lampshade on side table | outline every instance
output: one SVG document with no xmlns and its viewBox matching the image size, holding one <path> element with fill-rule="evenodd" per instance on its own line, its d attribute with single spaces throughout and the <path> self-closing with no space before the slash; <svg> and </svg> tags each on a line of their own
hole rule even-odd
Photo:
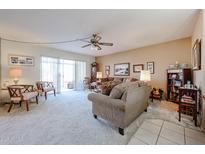
<svg viewBox="0 0 205 154">
<path fill-rule="evenodd" d="M 142 70 L 140 76 L 140 80 L 146 82 L 151 81 L 151 77 L 150 72 L 149 70 Z"/>
<path fill-rule="evenodd" d="M 22 75 L 22 70 L 19 68 L 10 68 L 9 72 L 9 76 L 14 79 L 13 80 L 13 81 L 15 85 L 18 84 L 19 80 L 19 77 L 23 76 Z"/>
</svg>

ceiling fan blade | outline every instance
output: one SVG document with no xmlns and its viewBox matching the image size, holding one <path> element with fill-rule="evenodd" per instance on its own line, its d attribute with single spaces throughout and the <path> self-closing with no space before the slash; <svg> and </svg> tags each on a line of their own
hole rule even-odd
<svg viewBox="0 0 205 154">
<path fill-rule="evenodd" d="M 97 35 L 96 38 L 97 42 L 98 41 L 102 39 L 102 37 Z"/>
<path fill-rule="evenodd" d="M 92 43 L 90 41 L 82 39 L 83 40 L 79 40 L 86 43 Z"/>
<path fill-rule="evenodd" d="M 95 45 L 97 48 L 97 50 L 101 50 L 102 48 L 98 45 L 97 44 Z"/>
<path fill-rule="evenodd" d="M 113 46 L 113 43 L 109 43 L 100 42 L 97 44 L 101 45 L 108 46 Z"/>
<path fill-rule="evenodd" d="M 92 44 L 88 44 L 83 46 L 80 48 L 84 48 L 90 46 Z"/>
</svg>

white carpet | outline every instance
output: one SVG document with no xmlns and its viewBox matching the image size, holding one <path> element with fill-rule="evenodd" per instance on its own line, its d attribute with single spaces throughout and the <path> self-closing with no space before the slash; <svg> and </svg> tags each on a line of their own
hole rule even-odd
<svg viewBox="0 0 205 154">
<path fill-rule="evenodd" d="M 53 95 L 48 96 L 48 100 L 44 102 L 44 98 L 42 97 L 39 104 L 32 103 L 30 107 L 30 111 L 27 113 L 24 103 L 22 108 L 19 108 L 17 104 L 11 111 L 11 113 L 7 113 L 8 105 L 0 107 L 0 144 L 127 144 L 137 129 L 145 119 L 154 118 L 158 118 L 170 121 L 177 122 L 178 115 L 172 111 L 158 107 L 157 103 L 153 103 L 149 108 L 147 113 L 141 114 L 130 126 L 125 129 L 125 135 L 123 136 L 118 133 L 118 128 L 112 124 L 104 120 L 100 119 L 94 119 L 92 114 L 91 107 L 91 103 L 87 100 L 87 96 L 88 92 L 80 91 L 73 91 L 65 93 L 56 96 L 55 98 Z M 183 118 L 181 124 L 192 128 L 192 122 Z"/>
</svg>

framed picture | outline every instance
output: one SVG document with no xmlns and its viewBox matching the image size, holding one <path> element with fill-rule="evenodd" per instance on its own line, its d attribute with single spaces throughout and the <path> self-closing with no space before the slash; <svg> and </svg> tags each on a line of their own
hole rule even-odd
<svg viewBox="0 0 205 154">
<path fill-rule="evenodd" d="M 105 68 L 105 70 L 110 70 L 110 66 L 108 65 L 106 65 Z"/>
<path fill-rule="evenodd" d="M 144 65 L 142 64 L 135 64 L 137 65 L 133 65 L 133 72 L 136 73 L 140 73 L 142 69 L 143 70 L 144 69 Z"/>
<path fill-rule="evenodd" d="M 110 73 L 110 70 L 105 70 L 105 73 L 106 77 L 109 77 Z"/>
<path fill-rule="evenodd" d="M 106 77 L 109 77 L 110 73 L 110 67 L 111 66 L 107 65 L 105 67 L 105 73 Z"/>
<path fill-rule="evenodd" d="M 34 66 L 34 57 L 27 56 L 15 55 L 9 55 L 8 58 L 9 56 L 8 61 L 9 65 L 22 66 Z"/>
<path fill-rule="evenodd" d="M 201 41 L 198 39 L 197 39 L 194 44 L 194 45 L 192 49 L 192 58 L 193 56 L 192 60 L 192 64 L 193 70 L 200 70 L 201 68 Z"/>
<path fill-rule="evenodd" d="M 118 64 L 114 64 L 114 75 L 117 76 L 129 76 L 130 74 L 130 64 L 128 63 L 122 63 Z"/>
<path fill-rule="evenodd" d="M 151 74 L 154 74 L 154 70 L 155 72 L 154 67 L 154 62 L 147 62 L 147 70 L 149 70 Z"/>
</svg>

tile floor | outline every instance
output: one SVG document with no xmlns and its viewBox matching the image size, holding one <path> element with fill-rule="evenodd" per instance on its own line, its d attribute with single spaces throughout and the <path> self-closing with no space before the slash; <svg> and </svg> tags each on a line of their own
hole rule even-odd
<svg viewBox="0 0 205 154">
<path fill-rule="evenodd" d="M 148 144 L 155 145 L 153 144 L 162 145 L 185 145 L 183 144 L 194 145 L 205 145 L 205 133 L 181 126 L 177 125 L 177 124 L 162 120 L 158 119 L 146 119 L 142 124 L 137 131 L 128 144 L 133 145 L 143 145 Z"/>
</svg>

